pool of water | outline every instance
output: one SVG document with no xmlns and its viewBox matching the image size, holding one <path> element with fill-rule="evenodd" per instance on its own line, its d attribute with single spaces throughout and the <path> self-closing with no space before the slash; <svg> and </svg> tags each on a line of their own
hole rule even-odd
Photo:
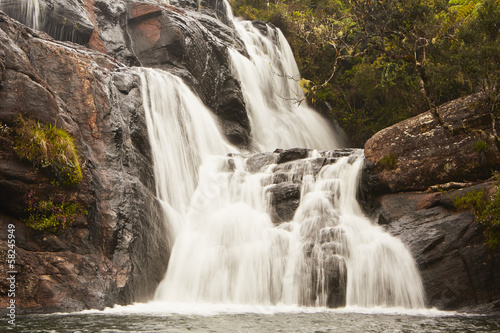
<svg viewBox="0 0 500 333">
<path fill-rule="evenodd" d="M 12 331 L 19 332 L 302 332 L 320 333 L 325 332 L 500 332 L 500 316 L 485 316 L 461 314 L 434 310 L 415 310 L 346 308 L 335 310 L 320 308 L 276 307 L 244 307 L 226 306 L 153 303 L 114 308 L 101 311 L 84 311 L 79 313 L 17 316 L 15 327 L 9 327 Z"/>
</svg>

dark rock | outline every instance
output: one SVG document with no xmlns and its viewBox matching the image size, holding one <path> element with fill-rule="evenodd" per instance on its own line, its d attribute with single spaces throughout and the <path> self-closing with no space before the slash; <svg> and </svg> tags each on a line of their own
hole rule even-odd
<svg viewBox="0 0 500 333">
<path fill-rule="evenodd" d="M 328 255 L 325 259 L 323 264 L 325 268 L 326 286 L 328 291 L 327 298 L 326 302 L 328 307 L 333 308 L 344 307 L 346 304 L 347 271 L 346 263 L 344 257 L 336 255 Z"/>
<path fill-rule="evenodd" d="M 142 66 L 154 67 L 172 71 L 181 76 L 198 94 L 202 100 L 219 118 L 226 135 L 233 144 L 244 146 L 248 146 L 250 142 L 250 125 L 239 83 L 233 76 L 231 71 L 227 46 L 241 48 L 241 42 L 232 34 L 228 33 L 228 27 L 219 21 L 206 18 L 200 23 L 200 13 L 193 13 L 187 10 L 181 12 L 173 8 L 152 2 L 133 2 L 127 7 L 128 19 L 126 38 L 130 41 L 126 44 Z M 216 38 L 223 35 L 223 39 Z"/>
<path fill-rule="evenodd" d="M 253 155 L 246 160 L 246 166 L 249 171 L 253 173 L 259 172 L 264 166 L 268 166 L 268 165 L 276 163 L 278 156 L 277 154 L 273 153 L 261 153 Z"/>
<path fill-rule="evenodd" d="M 279 149 L 274 152 L 279 154 L 277 162 L 279 164 L 280 164 L 295 160 L 307 158 L 310 150 L 309 149 L 301 148 L 294 148 L 292 149 L 283 150 Z"/>
<path fill-rule="evenodd" d="M 393 191 L 426 190 L 430 185 L 455 181 L 486 179 L 491 176 L 491 170 L 500 165 L 500 155 L 496 143 L 496 133 L 493 127 L 492 118 L 485 101 L 480 95 L 473 95 L 447 103 L 436 109 L 437 116 L 429 111 L 380 131 L 367 141 L 365 148 L 365 155 L 368 160 L 375 164 L 375 172 L 378 177 L 378 192 Z M 480 140 L 487 142 L 488 150 L 481 152 L 476 151 L 475 144 Z"/>
<path fill-rule="evenodd" d="M 272 193 L 271 200 L 274 203 L 279 203 L 291 199 L 300 199 L 300 194 L 299 187 L 296 183 L 286 182 L 288 183 L 283 183 L 273 186 L 269 191 Z"/>
<path fill-rule="evenodd" d="M 292 220 L 300 201 L 300 189 L 298 184 L 290 182 L 285 182 L 272 186 L 269 190 L 271 195 L 270 200 L 274 208 L 274 214 L 272 214 L 273 222 L 275 223 L 279 223 Z"/>
<path fill-rule="evenodd" d="M 389 216 L 388 231 L 402 240 L 410 249 L 415 258 L 421 272 L 427 297 L 427 305 L 436 307 L 444 310 L 471 309 L 495 302 L 500 296 L 500 269 L 497 264 L 500 257 L 500 250 L 491 251 L 484 242 L 483 228 L 475 222 L 474 214 L 470 212 L 455 213 L 440 205 L 439 195 L 435 194 L 431 195 L 424 193 L 401 193 L 384 196 L 381 205 L 385 215 Z M 400 209 L 393 209 L 403 202 L 408 202 Z M 450 193 L 451 197 L 457 193 Z"/>
</svg>

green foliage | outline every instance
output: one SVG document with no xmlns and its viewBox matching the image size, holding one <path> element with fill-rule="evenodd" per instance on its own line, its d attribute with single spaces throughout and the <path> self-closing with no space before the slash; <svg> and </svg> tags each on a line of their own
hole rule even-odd
<svg viewBox="0 0 500 333">
<path fill-rule="evenodd" d="M 453 198 L 454 205 L 459 211 L 468 210 L 474 210 L 476 219 L 476 222 L 482 224 L 485 228 L 486 243 L 488 244 L 491 249 L 495 249 L 500 243 L 500 192 L 499 188 L 500 184 L 500 175 L 498 172 L 495 176 L 497 180 L 497 189 L 495 194 L 490 198 L 484 190 L 478 191 L 472 191 L 464 195 Z"/>
<path fill-rule="evenodd" d="M 232 0 L 233 9 L 235 13 L 248 19 L 257 19 L 269 21 L 281 29 L 292 47 L 302 76 L 305 80 L 302 85 L 308 100 L 313 106 L 339 123 L 351 140 L 351 146 L 363 146 L 364 142 L 376 132 L 395 123 L 462 96 L 478 92 L 486 93 L 492 112 L 500 110 L 498 90 L 500 86 L 500 0 L 317 0 L 270 1 L 254 0 Z"/>
<path fill-rule="evenodd" d="M 34 192 L 31 191 L 24 196 L 26 207 L 26 211 L 30 216 L 24 221 L 28 227 L 39 231 L 46 230 L 55 234 L 59 233 L 61 231 L 68 225 L 72 223 L 77 215 L 82 214 L 87 214 L 87 211 L 80 204 L 72 202 L 67 202 L 61 194 L 58 199 L 41 200 L 35 196 Z"/>
<path fill-rule="evenodd" d="M 487 199 L 487 193 L 483 190 L 479 191 L 473 190 L 464 195 L 453 197 L 453 204 L 458 211 L 475 210 L 479 210 L 479 211 L 483 210 Z"/>
<path fill-rule="evenodd" d="M 396 155 L 394 154 L 388 154 L 381 159 L 378 164 L 384 169 L 387 170 L 392 170 L 397 168 L 398 163 L 398 159 Z"/>
<path fill-rule="evenodd" d="M 65 184 L 77 184 L 82 180 L 82 175 L 77 156 L 77 152 L 72 137 L 64 130 L 50 124 L 44 126 L 33 120 L 19 117 L 16 122 L 14 129 L 14 147 L 18 156 L 22 159 L 27 160 L 37 167 L 50 169 L 59 180 Z"/>
<path fill-rule="evenodd" d="M 481 0 L 449 0 L 450 12 L 451 12 L 456 14 L 455 19 L 456 22 L 460 22 L 467 23 L 469 19 L 476 17 L 481 6 L 485 1 Z M 494 0 L 498 6 L 500 4 L 500 0 Z"/>
<path fill-rule="evenodd" d="M 488 150 L 488 146 L 487 142 L 486 142 L 482 140 L 477 140 L 474 146 L 474 147 L 476 151 L 480 153 L 482 152 L 486 152 Z"/>
</svg>

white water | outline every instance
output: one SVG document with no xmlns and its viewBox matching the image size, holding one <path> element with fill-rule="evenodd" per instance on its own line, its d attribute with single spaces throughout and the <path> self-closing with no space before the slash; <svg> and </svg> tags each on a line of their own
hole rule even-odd
<svg viewBox="0 0 500 333">
<path fill-rule="evenodd" d="M 42 7 L 40 4 L 39 0 L 0 0 L 0 9 L 5 10 L 16 19 L 28 26 L 34 29 L 39 30 L 41 26 L 42 14 Z M 21 2 L 21 6 L 14 6 L 19 9 L 14 12 L 12 12 L 8 9 L 14 1 L 17 2 Z"/>
<path fill-rule="evenodd" d="M 151 69 L 140 69 L 142 91 L 153 154 L 157 194 L 165 209 L 174 240 L 167 272 L 154 297 L 155 302 L 247 304 L 266 306 L 277 304 L 309 306 L 343 305 L 368 307 L 381 306 L 419 308 L 424 306 L 423 292 L 419 274 L 411 255 L 401 242 L 385 233 L 364 217 L 356 200 L 358 181 L 363 162 L 362 150 L 338 159 L 335 164 L 324 166 L 316 176 L 311 166 L 300 167 L 294 163 L 286 175 L 290 182 L 298 176 L 297 170 L 302 170 L 301 200 L 294 218 L 276 228 L 271 221 L 270 189 L 274 186 L 273 169 L 279 167 L 273 164 L 254 174 L 248 171 L 246 158 L 241 155 L 225 155 L 239 151 L 226 142 L 213 115 L 181 80 L 168 73 Z M 277 148 L 302 147 L 329 149 L 339 146 L 334 133 L 318 115 L 304 103 L 299 106 L 288 99 L 302 98 L 297 82 L 276 74 L 281 72 L 294 77 L 298 72 L 288 45 L 280 33 L 277 47 L 248 23 L 236 22 L 238 32 L 247 45 L 250 60 L 231 50 L 232 67 L 241 82 L 251 120 L 253 138 L 260 150 L 273 150 Z M 331 156 L 312 151 L 311 159 Z"/>
<path fill-rule="evenodd" d="M 160 70 L 141 68 L 140 72 L 142 93 L 150 142 L 152 148 L 157 197 L 163 205 L 170 220 L 170 226 L 176 230 L 179 224 L 183 223 L 198 182 L 198 173 L 202 162 L 213 156 L 222 155 L 238 151 L 227 143 L 222 135 L 215 117 L 204 105 L 200 99 L 190 90 L 180 78 Z"/>
<path fill-rule="evenodd" d="M 241 83 L 252 129 L 253 137 L 257 144 L 260 151 L 271 151 L 277 148 L 288 148 L 303 147 L 329 150 L 340 146 L 340 133 L 336 134 L 323 118 L 303 101 L 304 95 L 299 83 L 300 74 L 289 45 L 279 29 L 274 37 L 274 30 L 267 27 L 267 38 L 248 21 L 235 20 L 234 23 L 239 37 L 243 40 L 249 54 L 249 59 L 234 50 L 230 50 L 230 56 L 234 73 Z"/>
</svg>

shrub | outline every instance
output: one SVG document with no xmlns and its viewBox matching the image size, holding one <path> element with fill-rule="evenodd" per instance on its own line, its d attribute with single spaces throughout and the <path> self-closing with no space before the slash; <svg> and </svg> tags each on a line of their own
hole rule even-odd
<svg viewBox="0 0 500 333">
<path fill-rule="evenodd" d="M 58 128 L 54 125 L 48 124 L 44 126 L 33 120 L 19 117 L 16 122 L 14 129 L 14 148 L 18 156 L 22 159 L 27 160 L 37 167 L 46 168 L 50 169 L 58 179 L 60 181 L 65 184 L 77 184 L 81 181 L 82 177 L 80 166 L 78 162 L 77 153 L 73 139 L 65 130 Z"/>
<path fill-rule="evenodd" d="M 499 189 L 500 183 L 500 175 L 498 172 L 495 176 L 497 180 L 497 191 L 492 197 L 488 197 L 487 193 L 484 190 L 480 191 L 472 191 L 462 196 L 455 197 L 453 201 L 456 208 L 461 211 L 470 209 L 474 210 L 476 221 L 485 227 L 486 244 L 492 249 L 495 249 L 500 243 L 500 193 Z"/>
</svg>

